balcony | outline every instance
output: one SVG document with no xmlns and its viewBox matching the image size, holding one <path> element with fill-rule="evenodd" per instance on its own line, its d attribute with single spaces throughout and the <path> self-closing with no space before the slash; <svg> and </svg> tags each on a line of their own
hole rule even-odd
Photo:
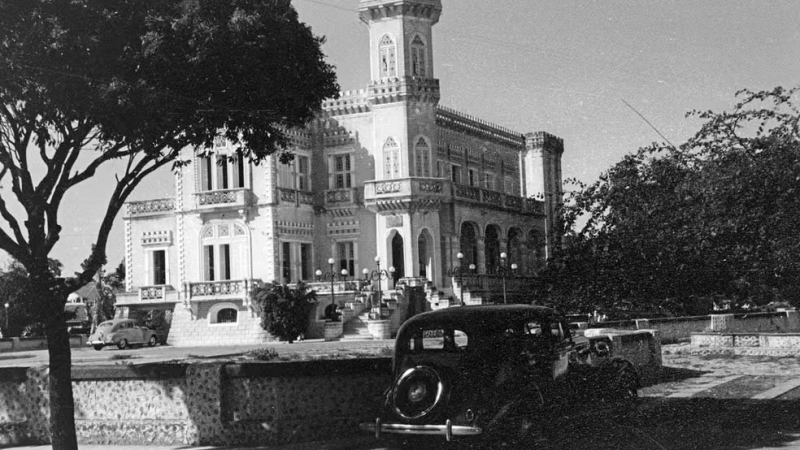
<svg viewBox="0 0 800 450">
<path fill-rule="evenodd" d="M 300 190 L 285 188 L 278 188 L 278 196 L 280 203 L 288 203 L 297 206 L 305 205 L 312 206 L 314 205 L 314 194 L 310 192 Z"/>
<path fill-rule="evenodd" d="M 178 293 L 171 285 L 156 285 L 154 286 L 142 286 L 130 292 L 117 293 L 115 305 L 118 306 L 155 305 L 164 304 L 173 304 L 179 302 Z"/>
<path fill-rule="evenodd" d="M 134 217 L 149 216 L 167 214 L 175 211 L 175 198 L 166 198 L 162 199 L 158 199 L 141 201 L 126 202 L 125 217 Z"/>
<path fill-rule="evenodd" d="M 378 213 L 399 213 L 420 210 L 436 210 L 444 203 L 469 204 L 489 208 L 511 211 L 524 214 L 536 214 L 540 215 L 544 213 L 544 203 L 533 199 L 528 199 L 491 190 L 461 184 L 453 183 L 448 180 L 439 178 L 407 178 L 393 180 L 371 181 L 364 184 L 364 203 L 367 208 Z"/>
<path fill-rule="evenodd" d="M 202 211 L 211 211 L 225 209 L 243 210 L 251 206 L 252 202 L 252 194 L 250 189 L 244 188 L 236 189 L 220 190 L 200 192 L 194 194 L 196 209 Z"/>
<path fill-rule="evenodd" d="M 185 283 L 185 299 L 190 302 L 194 302 L 224 300 L 240 300 L 247 306 L 250 302 L 250 294 L 253 288 L 259 284 L 259 280 L 245 279 L 240 280 L 225 280 L 215 281 L 193 282 Z"/>
<path fill-rule="evenodd" d="M 405 178 L 399 179 L 366 182 L 364 186 L 364 205 L 372 211 L 379 213 L 387 213 L 408 212 L 422 210 L 437 210 L 442 203 L 452 202 L 451 183 L 445 180 L 436 178 Z"/>
</svg>

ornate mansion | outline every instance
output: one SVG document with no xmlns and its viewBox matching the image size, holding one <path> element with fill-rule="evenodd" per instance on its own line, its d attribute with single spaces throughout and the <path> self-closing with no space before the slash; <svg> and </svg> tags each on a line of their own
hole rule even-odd
<svg viewBox="0 0 800 450">
<path fill-rule="evenodd" d="M 117 298 L 118 316 L 128 316 L 142 310 L 163 309 L 173 310 L 169 344 L 198 345 L 253 343 L 269 340 L 248 297 L 253 286 L 266 282 L 316 281 L 316 271 L 341 273 L 345 269 L 351 281 L 376 268 L 376 256 L 382 269 L 395 268 L 390 278 L 381 284 L 386 291 L 398 284 L 425 285 L 456 299 L 461 288 L 448 272 L 455 267 L 474 265 L 476 274 L 493 273 L 501 264 L 515 264 L 520 273 L 529 273 L 543 263 L 556 237 L 553 230 L 554 213 L 561 198 L 561 170 L 562 140 L 545 132 L 518 133 L 439 105 L 439 83 L 433 72 L 432 31 L 442 12 L 441 0 L 360 0 L 360 18 L 369 31 L 371 81 L 365 89 L 343 92 L 338 99 L 326 101 L 317 119 L 292 134 L 294 161 L 284 166 L 275 156 L 257 166 L 243 159 L 221 138 L 211 153 L 184 149 L 193 162 L 175 172 L 175 194 L 167 198 L 127 203 L 124 217 L 126 292 Z M 335 285 L 335 299 L 342 307 L 359 296 L 345 283 Z M 315 284 L 322 305 L 331 299 L 331 282 Z"/>
</svg>

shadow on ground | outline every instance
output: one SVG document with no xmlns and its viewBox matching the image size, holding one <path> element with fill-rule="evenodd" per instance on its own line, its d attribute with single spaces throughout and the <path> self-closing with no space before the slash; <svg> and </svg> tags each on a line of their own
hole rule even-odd
<svg viewBox="0 0 800 450">
<path fill-rule="evenodd" d="M 533 448 L 547 450 L 562 450 L 571 448 L 633 450 L 695 449 L 699 450 L 760 449 L 766 447 L 800 447 L 800 400 L 725 400 L 705 398 L 679 399 L 640 399 L 626 410 L 613 409 L 574 411 L 559 419 L 540 422 L 536 430 L 515 438 L 489 440 L 481 444 L 463 441 L 445 445 L 444 439 L 428 440 L 392 439 L 363 448 L 376 449 L 490 449 L 505 448 L 512 449 Z"/>
</svg>

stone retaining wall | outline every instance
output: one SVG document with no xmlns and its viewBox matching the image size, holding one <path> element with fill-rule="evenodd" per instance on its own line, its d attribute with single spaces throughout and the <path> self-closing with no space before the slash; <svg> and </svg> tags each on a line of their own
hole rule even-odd
<svg viewBox="0 0 800 450">
<path fill-rule="evenodd" d="M 694 333 L 691 337 L 691 345 L 699 347 L 755 347 L 795 349 L 800 350 L 800 333 L 758 333 L 754 332 L 748 333 L 716 332 L 704 332 L 702 333 Z"/>
<path fill-rule="evenodd" d="M 152 364 L 86 367 L 73 367 L 76 427 L 79 443 L 107 445 L 276 445 L 341 438 L 358 432 L 357 423 L 375 418 L 382 393 L 391 381 L 389 357 L 353 360 L 238 364 Z M 16 440 L 21 436 L 34 443 L 47 443 L 49 439 L 48 368 L 0 368 L 0 430 L 12 430 Z M 0 441 L 11 439 L 11 431 L 0 434 Z"/>
<path fill-rule="evenodd" d="M 622 330 L 649 329 L 658 330 L 662 343 L 686 342 L 690 340 L 692 334 L 711 330 L 714 323 L 723 325 L 727 331 L 744 332 L 780 332 L 796 330 L 800 331 L 800 324 L 797 311 L 783 311 L 785 312 L 715 315 L 669 318 L 639 319 L 634 320 L 601 322 L 588 325 L 592 328 L 610 328 Z M 723 320 L 713 320 L 714 316 Z"/>
</svg>

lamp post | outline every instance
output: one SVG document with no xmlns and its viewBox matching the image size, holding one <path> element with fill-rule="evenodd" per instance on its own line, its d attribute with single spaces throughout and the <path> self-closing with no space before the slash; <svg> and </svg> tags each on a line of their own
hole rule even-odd
<svg viewBox="0 0 800 450">
<path fill-rule="evenodd" d="M 460 251 L 456 256 L 459 262 L 458 269 L 459 280 L 460 294 L 460 303 L 463 307 L 463 292 L 464 288 L 463 283 L 463 268 L 462 264 L 464 256 Z"/>
<path fill-rule="evenodd" d="M 4 305 L 5 309 L 5 329 L 6 333 L 8 333 L 9 323 L 9 314 L 8 312 L 10 305 L 7 301 Z"/>
<path fill-rule="evenodd" d="M 507 255 L 504 251 L 500 254 L 501 264 L 501 272 L 503 292 L 503 296 L 504 304 L 508 303 L 507 302 L 506 291 L 506 280 L 505 282 L 506 274 L 506 261 Z"/>
</svg>

